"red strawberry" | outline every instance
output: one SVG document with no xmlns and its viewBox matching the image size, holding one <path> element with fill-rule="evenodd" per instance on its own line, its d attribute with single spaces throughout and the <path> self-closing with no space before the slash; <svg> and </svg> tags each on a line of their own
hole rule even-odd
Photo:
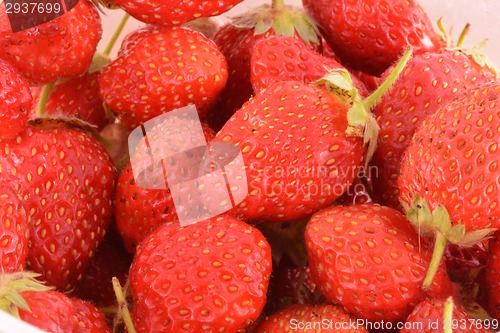
<svg viewBox="0 0 500 333">
<path fill-rule="evenodd" d="M 91 73 L 86 73 L 78 77 L 65 81 L 56 84 L 50 93 L 45 106 L 45 116 L 50 116 L 77 117 L 100 129 L 111 122 L 111 118 L 106 113 L 100 93 L 99 84 L 100 71 L 96 71 Z"/>
<path fill-rule="evenodd" d="M 10 139 L 16 136 L 26 125 L 31 107 L 32 103 L 32 98 L 29 87 L 25 81 L 24 77 L 21 76 L 16 69 L 6 62 L 0 59 L 0 140 Z"/>
<path fill-rule="evenodd" d="M 163 225 L 150 235 L 139 247 L 134 259 L 130 272 L 131 290 L 134 301 L 133 318 L 137 332 L 174 332 L 187 331 L 198 332 L 203 330 L 215 332 L 225 330 L 232 332 L 243 331 L 252 321 L 256 320 L 264 306 L 271 269 L 271 250 L 265 239 L 259 231 L 243 222 L 227 216 L 220 216 L 181 228 L 171 225 Z"/>
<path fill-rule="evenodd" d="M 347 118 L 348 107 L 344 101 L 323 89 L 315 86 L 288 81 L 275 83 L 266 90 L 260 92 L 240 109 L 220 131 L 214 141 L 230 142 L 236 144 L 241 150 L 247 170 L 248 189 L 249 195 L 236 207 L 235 212 L 245 219 L 257 221 L 291 221 L 307 217 L 316 211 L 329 205 L 346 191 L 352 183 L 364 154 L 363 139 L 345 134 L 349 126 Z"/>
<path fill-rule="evenodd" d="M 128 39 L 120 56 L 109 65 L 104 68 L 100 78 L 100 89 L 102 97 L 112 110 L 116 112 L 125 125 L 131 129 L 146 121 L 169 111 L 191 104 L 195 104 L 201 117 L 205 115 L 215 102 L 227 79 L 227 65 L 223 55 L 219 52 L 215 44 L 202 34 L 183 27 L 147 27 L 140 31 L 134 33 L 133 37 Z"/>
<path fill-rule="evenodd" d="M 106 320 L 104 314 L 100 310 L 90 303 L 77 299 L 73 298 L 71 301 L 74 309 L 75 309 L 78 320 L 78 329 L 74 332 L 83 333 L 111 333 L 112 331 L 107 325 Z"/>
<path fill-rule="evenodd" d="M 329 0 L 302 0 L 305 10 L 318 23 L 323 35 L 335 53 L 345 65 L 372 75 L 379 75 L 397 60 L 403 50 L 409 45 L 414 49 L 416 54 L 439 49 L 442 45 L 429 20 L 423 9 L 416 0 L 342 0 L 333 2 Z"/>
<path fill-rule="evenodd" d="M 28 255 L 28 217 L 22 204 L 21 199 L 11 187 L 0 182 L 0 269 L 0 273 L 11 273 L 23 270 L 25 266 L 26 259 Z"/>
<path fill-rule="evenodd" d="M 358 317 L 373 321 L 396 321 L 405 318 L 423 296 L 421 287 L 430 259 L 431 252 L 426 243 L 420 241 L 417 234 L 404 216 L 391 208 L 373 204 L 343 207 L 339 206 L 325 209 L 313 215 L 307 227 L 305 235 L 309 261 L 312 277 L 319 289 L 328 300 L 342 304 L 349 312 Z M 440 270 L 443 280 L 434 284 L 435 292 L 440 294 L 448 292 L 449 284 L 444 269 Z"/>
<path fill-rule="evenodd" d="M 116 302 L 116 298 L 111 281 L 113 277 L 117 277 L 122 284 L 125 284 L 132 259 L 131 255 L 126 251 L 122 244 L 121 238 L 115 230 L 111 228 L 104 239 L 95 252 L 94 256 L 89 261 L 86 269 L 81 280 L 77 284 L 73 293 L 77 297 L 90 302 L 100 308 L 111 307 L 115 306 Z"/>
<path fill-rule="evenodd" d="M 400 198 L 408 209 L 408 216 L 422 235 L 435 238 L 435 253 L 423 287 L 428 286 L 444 251 L 447 241 L 463 246 L 471 246 L 482 241 L 492 230 L 500 228 L 500 175 L 498 163 L 500 156 L 498 145 L 500 138 L 500 104 L 499 100 L 500 86 L 499 82 L 492 82 L 470 90 L 441 108 L 433 115 L 428 116 L 416 132 L 402 160 L 401 175 L 399 179 Z"/>
<path fill-rule="evenodd" d="M 74 333 L 79 332 L 78 327 L 79 322 L 77 313 L 73 306 L 71 299 L 62 293 L 57 291 L 49 291 L 38 292 L 40 291 L 27 291 L 20 293 L 28 306 L 29 310 L 19 309 L 19 315 L 20 319 L 28 323 L 45 331 L 54 333 L 63 332 Z"/>
<path fill-rule="evenodd" d="M 489 243 L 489 255 L 487 261 L 485 273 L 486 275 L 486 284 L 487 296 L 489 303 L 489 309 L 492 316 L 498 320 L 500 320 L 500 232 L 497 232 L 495 239 Z"/>
<path fill-rule="evenodd" d="M 417 305 L 407 319 L 406 323 L 400 333 L 439 333 L 446 332 L 444 328 L 451 328 L 453 333 L 486 333 L 490 332 L 481 321 L 468 315 L 460 305 L 454 303 L 449 299 L 448 301 L 440 300 L 430 300 L 424 301 Z"/>
<path fill-rule="evenodd" d="M 17 273 L 0 275 L 0 289 L 2 292 L 0 296 L 0 309 L 34 326 L 47 332 L 60 333 L 110 333 L 111 331 L 107 326 L 103 315 L 97 308 L 90 304 L 77 299 L 72 299 L 60 292 L 52 290 L 35 279 L 37 274 L 26 272 L 19 272 Z"/>
<path fill-rule="evenodd" d="M 61 290 L 69 290 L 81 276 L 88 260 L 102 239 L 109 224 L 112 211 L 112 198 L 115 181 L 115 170 L 106 151 L 89 133 L 75 126 L 56 120 L 40 120 L 30 125 L 14 140 L 0 142 L 0 161 L 1 169 L 0 178 L 6 185 L 16 189 L 23 199 L 25 208 L 30 217 L 30 249 L 27 267 L 42 274 L 44 279 Z"/>
<path fill-rule="evenodd" d="M 160 178 L 153 188 L 146 188 L 137 183 L 132 168 L 131 163 L 129 163 L 119 176 L 115 196 L 115 216 L 117 228 L 128 251 L 134 253 L 137 245 L 148 235 L 160 225 L 166 223 L 173 223 L 178 224 L 178 218 L 172 195 L 169 189 L 156 188 L 158 184 L 162 184 L 168 187 L 166 171 L 160 173 L 165 176 Z M 180 132 L 176 133 L 171 127 L 165 126 L 157 126 L 148 132 L 149 145 L 168 148 L 167 144 L 172 138 L 176 138 L 186 135 L 186 129 L 179 125 L 180 121 L 177 125 Z M 210 141 L 215 135 L 214 131 L 205 124 L 202 124 L 203 138 L 206 142 Z M 196 138 L 198 133 L 191 133 L 192 138 Z M 154 156 L 159 156 L 162 154 L 156 151 Z M 183 165 L 178 168 L 182 169 Z M 140 144 L 144 144 L 143 140 Z"/>
<path fill-rule="evenodd" d="M 273 7 L 265 5 L 243 14 L 220 28 L 214 38 L 216 43 L 228 61 L 229 74 L 228 81 L 217 105 L 208 116 L 207 121 L 216 130 L 220 129 L 232 115 L 238 109 L 253 95 L 251 80 L 250 63 L 254 46 L 257 41 L 276 35 L 281 36 L 292 36 L 305 42 L 310 47 L 317 50 L 321 50 L 321 44 L 317 29 L 314 24 L 305 14 L 302 10 L 283 6 L 283 1 L 273 1 Z"/>
<path fill-rule="evenodd" d="M 273 36 L 259 41 L 255 43 L 251 58 L 251 81 L 254 91 L 257 92 L 268 87 L 273 83 L 279 81 L 299 81 L 307 84 L 318 80 L 327 74 L 329 69 L 346 69 L 332 58 L 325 58 L 315 51 L 309 48 L 306 43 L 293 37 Z M 362 82 L 353 77 L 355 87 L 359 89 L 362 96 L 366 96 L 367 92 Z"/>
<path fill-rule="evenodd" d="M 0 57 L 10 62 L 28 79 L 30 83 L 39 85 L 51 82 L 61 78 L 69 78 L 83 74 L 90 65 L 102 32 L 99 14 L 95 6 L 89 0 L 79 0 L 77 5 L 64 15 L 36 27 L 14 33 L 12 33 L 4 6 L 0 6 Z"/>
<path fill-rule="evenodd" d="M 287 333 L 291 332 L 312 333 L 336 333 L 340 332 L 359 333 L 368 333 L 368 330 L 361 324 L 356 324 L 352 326 L 352 323 L 356 323 L 356 318 L 352 317 L 347 313 L 338 305 L 305 305 L 292 305 L 285 309 L 265 318 L 252 333 Z"/>
<path fill-rule="evenodd" d="M 435 112 L 440 106 L 445 105 L 465 90 L 480 84 L 495 80 L 496 75 L 488 68 L 481 66 L 472 57 L 459 50 L 444 49 L 437 52 L 430 52 L 416 55 L 410 60 L 401 76 L 382 98 L 373 111 L 381 128 L 379 135 L 377 149 L 371 164 L 378 170 L 373 179 L 379 203 L 398 209 L 402 209 L 398 196 L 399 192 L 397 181 L 402 157 L 413 135 L 425 117 Z"/>
<path fill-rule="evenodd" d="M 223 0 L 213 1 L 197 0 L 193 1 L 177 0 L 170 0 L 158 2 L 149 2 L 138 0 L 113 0 L 113 3 L 119 6 L 129 13 L 133 17 L 140 21 L 151 24 L 166 25 L 179 25 L 189 21 L 203 17 L 215 16 L 224 13 L 243 0 Z"/>
</svg>

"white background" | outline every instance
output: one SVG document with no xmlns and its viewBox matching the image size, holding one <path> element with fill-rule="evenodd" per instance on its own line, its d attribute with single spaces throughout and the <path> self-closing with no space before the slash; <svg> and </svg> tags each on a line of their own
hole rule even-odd
<svg viewBox="0 0 500 333">
<path fill-rule="evenodd" d="M 500 67 L 500 0 L 420 0 L 421 5 L 426 9 L 431 20 L 437 29 L 435 22 L 442 16 L 446 27 L 453 26 L 454 30 L 453 37 L 456 40 L 464 25 L 468 22 L 472 25 L 471 30 L 465 44 L 466 47 L 471 47 L 487 37 L 489 41 L 484 51 L 492 61 Z M 124 12 L 118 10 L 109 12 L 103 17 L 103 23 L 104 27 L 103 38 L 99 49 L 102 50 L 107 41 L 113 33 L 115 28 Z M 265 3 L 270 3 L 272 0 L 245 0 L 219 19 L 222 24 L 227 18 L 243 12 L 247 9 Z M 131 18 L 125 28 L 124 35 L 142 25 Z M 288 4 L 301 5 L 301 0 L 284 0 Z M 119 42 L 112 54 L 116 54 L 116 51 L 119 47 Z"/>
</svg>

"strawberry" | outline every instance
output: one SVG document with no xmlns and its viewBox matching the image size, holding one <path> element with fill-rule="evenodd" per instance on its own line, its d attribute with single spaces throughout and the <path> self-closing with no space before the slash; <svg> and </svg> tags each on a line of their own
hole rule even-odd
<svg viewBox="0 0 500 333">
<path fill-rule="evenodd" d="M 81 333 L 112 333 L 111 329 L 107 325 L 104 314 L 100 310 L 90 303 L 80 300 L 81 299 L 72 298 L 71 301 L 74 309 L 75 309 L 78 320 L 78 328 L 76 332 Z"/>
<path fill-rule="evenodd" d="M 265 318 L 252 332 L 255 333 L 285 333 L 292 332 L 315 333 L 335 333 L 339 332 L 362 333 L 368 333 L 368 331 L 361 323 L 357 323 L 355 318 L 352 317 L 339 306 L 326 304 L 316 306 L 303 304 L 304 305 L 292 305 L 285 309 Z"/>
<path fill-rule="evenodd" d="M 266 240 L 258 230 L 243 222 L 228 216 L 220 216 L 181 228 L 177 226 L 167 224 L 160 227 L 141 243 L 134 258 L 130 273 L 131 290 L 134 302 L 133 314 L 134 324 L 137 332 L 175 332 L 186 331 L 199 332 L 203 330 L 213 332 L 226 330 L 232 332 L 241 332 L 252 322 L 256 320 L 264 307 L 271 269 L 271 250 Z"/>
<path fill-rule="evenodd" d="M 329 301 L 340 303 L 349 312 L 358 317 L 372 321 L 397 321 L 405 318 L 422 297 L 427 296 L 422 293 L 421 286 L 432 252 L 420 238 L 405 217 L 397 211 L 390 208 L 373 204 L 331 207 L 314 214 L 310 220 L 305 232 L 307 253 L 312 277 L 318 288 Z M 433 286 L 436 294 L 448 293 L 449 282 L 446 278 L 444 267 L 440 271 L 442 280 Z"/>
<path fill-rule="evenodd" d="M 324 37 L 342 63 L 351 68 L 365 72 L 372 75 L 379 75 L 398 59 L 401 53 L 407 46 L 411 46 L 416 54 L 428 51 L 438 50 L 442 45 L 429 20 L 426 13 L 416 0 L 342 0 L 333 2 L 328 0 L 302 0 L 306 12 L 317 22 Z"/>
<path fill-rule="evenodd" d="M 500 252 L 500 232 L 497 232 L 494 241 L 489 242 L 489 254 L 486 265 L 486 269 L 485 271 L 487 296 L 489 304 L 489 309 L 492 316 L 498 320 L 500 320 Z"/>
<path fill-rule="evenodd" d="M 76 117 L 85 121 L 101 129 L 111 122 L 111 118 L 107 116 L 100 93 L 99 84 L 100 71 L 95 71 L 91 73 L 86 73 L 78 77 L 58 83 L 52 89 L 46 102 L 43 115 L 51 117 Z"/>
<path fill-rule="evenodd" d="M 114 228 L 110 228 L 104 239 L 95 252 L 94 256 L 90 259 L 82 278 L 76 285 L 72 295 L 84 300 L 88 301 L 100 308 L 107 308 L 115 306 L 116 300 L 111 281 L 113 277 L 117 277 L 121 283 L 125 283 L 131 263 L 132 259 L 131 255 L 126 251 L 122 244 L 121 238 Z"/>
<path fill-rule="evenodd" d="M 498 101 L 500 86 L 499 82 L 492 82 L 469 90 L 425 119 L 414 135 L 402 160 L 401 173 L 399 180 L 400 198 L 406 207 L 408 217 L 422 235 L 435 238 L 435 252 L 424 283 L 424 288 L 428 287 L 443 254 L 447 242 L 469 247 L 480 242 L 494 230 L 500 228 L 500 203 L 498 161 L 500 157 L 500 150 L 497 149 L 500 138 L 500 105 Z"/>
<path fill-rule="evenodd" d="M 237 110 L 253 95 L 251 80 L 250 63 L 255 43 L 274 35 L 293 37 L 304 41 L 309 47 L 321 51 L 321 44 L 317 28 L 307 15 L 301 10 L 283 5 L 283 0 L 274 0 L 272 7 L 264 5 L 234 18 L 228 23 L 219 29 L 215 36 L 214 40 L 228 61 L 229 75 L 227 84 L 219 99 L 217 105 L 208 116 L 207 121 L 216 130 L 220 129 L 232 115 Z"/>
<path fill-rule="evenodd" d="M 78 315 L 72 304 L 71 299 L 60 292 L 48 290 L 43 292 L 33 291 L 25 291 L 20 294 L 25 301 L 29 310 L 25 310 L 19 309 L 19 315 L 20 319 L 28 323 L 45 331 L 57 333 L 58 332 L 78 332 L 78 323 L 79 325 Z"/>
<path fill-rule="evenodd" d="M 100 78 L 100 89 L 103 99 L 129 129 L 133 129 L 142 123 L 171 110 L 191 104 L 195 104 L 202 118 L 215 102 L 227 79 L 227 65 L 223 55 L 219 52 L 215 44 L 202 34 L 183 27 L 147 27 L 134 33 L 125 43 L 119 57 L 104 68 Z"/>
<path fill-rule="evenodd" d="M 42 85 L 63 78 L 69 78 L 83 74 L 90 65 L 102 32 L 100 17 L 96 8 L 89 0 L 79 0 L 76 6 L 62 16 L 38 26 L 18 32 L 12 33 L 4 6 L 0 6 L 0 57 L 12 63 L 27 79 L 31 85 Z"/>
<path fill-rule="evenodd" d="M 32 98 L 29 87 L 20 73 L 8 63 L 0 59 L 0 140 L 10 139 L 16 136 L 26 125 L 31 107 L 32 103 Z"/>
<path fill-rule="evenodd" d="M 211 1 L 197 0 L 193 1 L 177 0 L 171 0 L 154 3 L 137 0 L 113 0 L 113 3 L 121 7 L 132 16 L 138 20 L 149 24 L 166 25 L 179 25 L 198 18 L 204 17 L 215 16 L 224 13 L 243 0 L 227 0 Z"/>
<path fill-rule="evenodd" d="M 79 299 L 74 298 L 70 298 L 61 292 L 55 291 L 36 280 L 37 274 L 26 272 L 20 272 L 12 274 L 6 274 L 0 275 L 0 309 L 34 326 L 47 332 L 60 333 L 58 332 L 73 333 L 110 333 L 111 331 L 107 326 L 103 314 L 94 306 Z"/>
<path fill-rule="evenodd" d="M 86 131 L 75 125 L 68 124 L 62 121 L 41 119 L 32 123 L 13 140 L 0 142 L 0 178 L 6 185 L 16 189 L 23 200 L 23 204 L 30 218 L 30 248 L 27 267 L 43 274 L 43 278 L 61 290 L 69 290 L 81 276 L 88 260 L 102 239 L 109 224 L 112 211 L 112 198 L 115 181 L 115 169 L 105 149 Z"/>
<path fill-rule="evenodd" d="M 23 270 L 28 254 L 28 238 L 29 234 L 28 227 L 28 217 L 21 201 L 16 192 L 10 187 L 0 182 L 0 207 L 2 207 L 0 211 L 0 273 L 10 273 Z"/>
<path fill-rule="evenodd" d="M 486 333 L 490 332 L 479 319 L 474 318 L 468 315 L 460 305 L 454 304 L 451 298 L 448 301 L 436 299 L 423 301 L 417 305 L 407 319 L 406 323 L 400 332 L 403 333 L 437 333 L 446 332 L 445 328 L 452 329 L 453 333 Z"/>
<path fill-rule="evenodd" d="M 168 187 L 166 171 L 160 173 L 165 176 L 160 178 L 158 182 L 153 188 L 146 188 L 137 183 L 132 168 L 131 163 L 129 163 L 119 176 L 116 188 L 115 201 L 115 216 L 117 228 L 123 240 L 125 246 L 128 251 L 134 253 L 137 245 L 148 235 L 155 229 L 162 224 L 167 223 L 174 223 L 178 224 L 178 218 L 172 195 L 169 189 L 157 188 L 158 184 L 163 184 Z M 149 146 L 166 147 L 170 139 L 180 137 L 186 134 L 186 130 L 177 124 L 179 133 L 173 133 L 176 131 L 166 126 L 157 126 L 148 132 Z M 215 135 L 214 131 L 206 124 L 202 124 L 202 128 L 205 142 L 210 141 Z M 192 138 L 196 137 L 197 133 L 191 133 Z M 159 156 L 162 154 L 156 151 L 155 156 Z M 144 144 L 143 140 L 140 144 Z M 178 169 L 182 169 L 181 165 Z"/>
<path fill-rule="evenodd" d="M 254 92 L 257 92 L 268 87 L 273 83 L 279 81 L 299 81 L 307 84 L 318 80 L 327 74 L 329 69 L 346 69 L 334 59 L 322 57 L 318 52 L 308 47 L 304 41 L 293 37 L 273 36 L 256 42 L 252 53 L 250 66 L 251 70 L 251 81 Z M 368 94 L 362 82 L 353 77 L 355 87 L 359 89 L 362 96 L 366 96 Z"/>
<path fill-rule="evenodd" d="M 241 150 L 247 169 L 248 190 L 249 194 L 235 209 L 235 213 L 248 220 L 274 222 L 301 219 L 330 204 L 347 190 L 353 180 L 364 153 L 363 139 L 356 137 L 350 137 L 345 133 L 349 126 L 347 118 L 348 107 L 341 99 L 321 88 L 296 82 L 289 81 L 272 84 L 267 90 L 263 90 L 243 106 L 218 133 L 214 141 L 229 142 L 236 144 Z"/>
<path fill-rule="evenodd" d="M 477 85 L 495 80 L 496 75 L 492 70 L 477 63 L 472 55 L 468 55 L 464 51 L 453 49 L 445 49 L 435 52 L 429 52 L 415 55 L 409 62 L 402 75 L 381 99 L 373 112 L 381 129 L 379 135 L 377 148 L 372 161 L 372 166 L 378 170 L 373 179 L 379 203 L 402 210 L 398 197 L 399 191 L 397 181 L 402 157 L 413 135 L 425 117 L 433 113 L 441 106 L 445 105 L 464 91 Z"/>
<path fill-rule="evenodd" d="M 219 132 L 213 142 L 232 143 L 240 149 L 246 167 L 247 187 L 240 186 L 231 190 L 236 197 L 245 197 L 232 212 L 242 219 L 266 222 L 292 221 L 308 217 L 316 211 L 328 206 L 345 192 L 352 183 L 358 172 L 359 166 L 366 152 L 365 164 L 371 159 L 378 128 L 369 110 L 384 92 L 400 74 L 411 54 L 410 49 L 403 56 L 393 72 L 375 92 L 363 100 L 346 70 L 340 69 L 330 71 L 327 76 L 310 85 L 294 81 L 277 82 L 259 92 L 239 109 Z M 248 189 L 248 195 L 241 192 Z M 363 144 L 367 144 L 367 152 Z"/>
</svg>

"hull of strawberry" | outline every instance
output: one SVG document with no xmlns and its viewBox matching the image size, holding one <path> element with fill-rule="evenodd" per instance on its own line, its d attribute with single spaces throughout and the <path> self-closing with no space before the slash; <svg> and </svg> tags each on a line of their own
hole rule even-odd
<svg viewBox="0 0 500 333">
<path fill-rule="evenodd" d="M 420 0 L 421 5 L 425 8 L 432 22 L 436 22 L 442 16 L 444 20 L 444 24 L 448 27 L 453 26 L 455 31 L 459 31 L 467 22 L 471 23 L 472 27 L 467 39 L 466 46 L 471 48 L 487 37 L 488 43 L 483 51 L 490 58 L 494 64 L 500 64 L 500 34 L 493 34 L 492 32 L 500 30 L 500 22 L 496 18 L 496 13 L 500 12 L 500 2 L 496 0 L 479 0 L 474 2 L 467 0 L 449 0 L 437 2 L 433 0 Z M 44 332 L 1 311 L 0 310 L 0 333 L 16 333 L 20 332 L 29 333 L 42 333 Z M 99 50 L 103 49 L 111 37 L 115 29 L 123 14 L 123 11 L 107 11 L 102 17 L 103 21 L 103 37 L 98 48 Z M 249 8 L 253 8 L 259 5 L 272 2 L 269 0 L 245 0 L 227 13 L 216 18 L 221 25 L 229 21 L 229 18 L 244 12 Z M 145 25 L 131 18 L 124 30 L 122 37 L 128 33 Z M 301 0 L 286 0 L 286 4 L 301 6 Z M 113 58 L 116 54 L 116 47 L 115 51 L 110 54 Z M 121 44 L 119 39 L 117 45 Z"/>
</svg>

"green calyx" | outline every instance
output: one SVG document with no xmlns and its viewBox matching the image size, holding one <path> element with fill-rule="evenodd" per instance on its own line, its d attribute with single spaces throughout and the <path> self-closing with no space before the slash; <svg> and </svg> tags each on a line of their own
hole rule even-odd
<svg viewBox="0 0 500 333">
<path fill-rule="evenodd" d="M 27 291 L 32 291 L 41 292 L 51 290 L 52 288 L 45 285 L 36 279 L 40 274 L 29 272 L 17 272 L 19 273 L 4 274 L 0 274 L 0 309 L 18 318 L 19 318 L 19 314 L 18 310 L 21 309 L 26 311 L 30 311 L 29 306 L 21 295 L 22 292 Z"/>
<path fill-rule="evenodd" d="M 421 196 L 417 194 L 414 198 L 411 206 L 406 215 L 408 219 L 415 227 L 420 235 L 426 237 L 435 237 L 434 249 L 427 273 L 423 283 L 423 288 L 428 289 L 432 283 L 442 258 L 446 246 L 448 242 L 464 247 L 471 247 L 489 237 L 496 229 L 489 228 L 467 232 L 464 224 L 453 225 L 449 214 L 444 205 L 438 205 L 432 212 L 427 202 Z"/>
<path fill-rule="evenodd" d="M 376 120 L 370 110 L 378 103 L 381 98 L 399 77 L 412 55 L 412 49 L 408 48 L 404 53 L 392 71 L 378 89 L 364 100 L 355 86 L 349 72 L 343 69 L 338 69 L 330 70 L 326 76 L 314 83 L 320 85 L 324 85 L 329 92 L 335 95 L 351 107 L 350 108 L 347 115 L 349 126 L 346 131 L 347 136 L 356 136 L 363 137 L 364 143 L 368 145 L 365 161 L 366 168 L 375 151 L 376 147 L 378 134 L 380 130 Z"/>
<path fill-rule="evenodd" d="M 446 43 L 446 47 L 451 50 L 456 50 L 460 51 L 469 56 L 480 66 L 484 68 L 488 68 L 491 72 L 498 76 L 498 73 L 494 64 L 488 59 L 484 53 L 482 53 L 482 49 L 487 45 L 488 39 L 484 39 L 471 49 L 468 49 L 463 46 L 465 40 L 470 30 L 471 26 L 468 22 L 462 30 L 458 39 L 457 43 L 455 44 L 451 36 L 452 34 L 451 28 L 448 32 L 445 27 L 442 21 L 442 18 L 440 18 L 437 23 L 439 29 L 442 34 L 441 39 Z"/>
<path fill-rule="evenodd" d="M 312 45 L 320 45 L 319 31 L 315 24 L 307 14 L 301 10 L 290 6 L 285 6 L 282 1 L 275 1 L 272 6 L 268 5 L 264 5 L 252 10 L 244 15 L 233 18 L 233 24 L 239 28 L 254 29 L 255 35 L 264 34 L 273 29 L 276 35 L 291 37 L 297 33 L 305 43 Z"/>
</svg>

